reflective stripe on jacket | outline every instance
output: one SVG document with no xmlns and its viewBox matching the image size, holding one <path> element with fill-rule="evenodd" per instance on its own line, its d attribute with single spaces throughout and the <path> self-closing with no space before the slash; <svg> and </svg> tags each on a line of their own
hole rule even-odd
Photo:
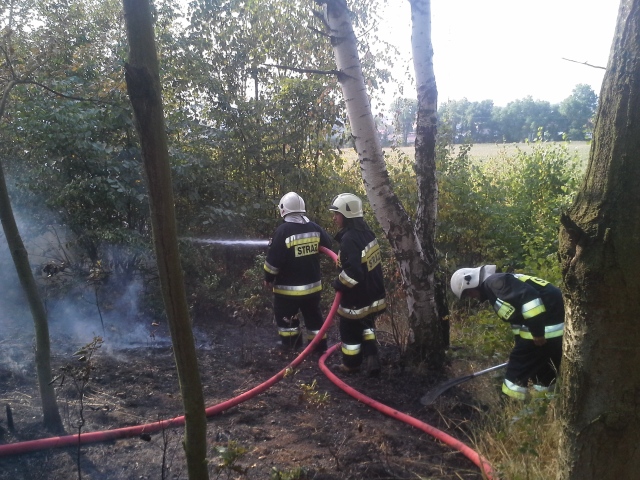
<svg viewBox="0 0 640 480">
<path fill-rule="evenodd" d="M 283 222 L 276 230 L 270 243 L 264 266 L 264 277 L 267 282 L 274 284 L 273 291 L 275 295 L 299 296 L 312 294 L 322 290 L 319 251 L 320 246 L 331 248 L 332 242 L 330 235 L 314 222 L 303 223 Z"/>
<path fill-rule="evenodd" d="M 554 338 L 562 335 L 564 324 L 564 305 L 561 291 L 556 287 L 547 281 L 536 277 L 517 274 L 497 273 L 490 276 L 482 283 L 481 288 L 496 312 L 501 319 L 510 323 L 513 333 L 527 339 L 537 337 Z"/>
<path fill-rule="evenodd" d="M 360 319 L 372 314 L 380 312 L 386 309 L 385 291 L 381 261 L 380 247 L 374 234 L 368 229 L 347 228 L 338 233 L 336 240 L 340 242 L 340 249 L 338 257 L 338 265 L 341 271 L 333 283 L 334 288 L 342 293 L 341 301 L 337 312 L 341 317 L 351 319 Z"/>
</svg>

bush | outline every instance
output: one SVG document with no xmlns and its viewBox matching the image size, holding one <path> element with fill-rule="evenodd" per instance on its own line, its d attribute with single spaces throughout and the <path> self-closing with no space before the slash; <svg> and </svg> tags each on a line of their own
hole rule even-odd
<svg viewBox="0 0 640 480">
<path fill-rule="evenodd" d="M 444 155 L 439 161 L 441 172 L 439 186 L 440 192 L 437 246 L 450 272 L 460 266 L 473 266 L 485 263 L 494 263 L 505 272 L 523 270 L 557 283 L 560 279 L 557 257 L 559 219 L 562 210 L 568 207 L 575 192 L 581 172 L 577 155 L 569 152 L 568 145 L 536 141 L 530 152 L 518 149 L 516 155 L 510 156 L 503 152 L 485 161 L 473 161 L 464 147 L 457 155 Z"/>
</svg>

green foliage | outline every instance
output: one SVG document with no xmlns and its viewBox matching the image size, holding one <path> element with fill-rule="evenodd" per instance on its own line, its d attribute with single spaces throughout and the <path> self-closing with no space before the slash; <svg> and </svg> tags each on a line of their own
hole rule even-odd
<svg viewBox="0 0 640 480">
<path fill-rule="evenodd" d="M 171 153 L 178 228 L 182 236 L 218 238 L 267 238 L 280 220 L 274 205 L 282 194 L 293 189 L 304 196 L 310 216 L 324 224 L 331 224 L 327 206 L 334 194 L 352 189 L 341 178 L 344 163 L 332 141 L 344 125 L 344 105 L 337 94 L 337 81 L 324 76 L 296 74 L 269 64 L 305 68 L 312 57 L 316 68 L 330 70 L 335 63 L 328 43 L 305 26 L 313 18 L 307 7 L 296 2 L 192 2 L 188 23 L 179 18 L 177 4 L 169 0 L 155 3 L 157 39 L 162 58 L 163 94 Z M 128 100 L 124 87 L 122 61 L 127 52 L 120 23 L 121 4 L 116 1 L 101 2 L 87 1 L 35 5 L 34 10 L 23 9 L 13 15 L 14 33 L 3 37 L 5 50 L 15 55 L 14 67 L 19 74 L 30 56 L 49 45 L 53 47 L 34 56 L 47 59 L 33 80 L 63 94 L 92 101 L 71 101 L 67 98 L 42 95 L 46 91 L 31 83 L 17 86 L 8 108 L 12 118 L 3 132 L 2 154 L 7 163 L 7 172 L 16 186 L 11 195 L 17 206 L 46 205 L 58 218 L 33 218 L 44 229 L 55 220 L 72 230 L 65 247 L 77 268 L 72 271 L 87 275 L 98 262 L 106 269 L 131 277 L 150 265 L 151 237 L 146 188 Z M 234 266 L 222 253 L 212 260 L 196 248 L 187 248 L 184 266 L 194 303 L 207 309 L 215 302 L 225 304 L 221 291 L 230 286 L 230 279 L 242 286 L 240 269 L 251 265 L 251 259 L 238 255 Z M 251 291 L 246 308 L 257 312 L 263 295 Z M 356 9 L 367 18 L 367 2 Z"/>
<path fill-rule="evenodd" d="M 235 307 L 236 311 L 242 312 L 242 316 L 246 318 L 258 318 L 262 317 L 271 310 L 272 304 L 272 292 L 263 287 L 264 275 L 264 265 L 267 254 L 261 253 L 256 256 L 252 267 L 244 271 L 240 279 L 234 282 L 233 289 L 236 300 Z"/>
<path fill-rule="evenodd" d="M 310 478 L 307 470 L 303 467 L 297 467 L 283 471 L 281 471 L 275 467 L 272 467 L 269 478 L 271 480 L 305 480 Z"/>
<path fill-rule="evenodd" d="M 317 389 L 317 382 L 315 378 L 311 384 L 300 384 L 299 387 L 302 392 L 300 396 L 300 402 L 308 405 L 315 408 L 323 408 L 327 406 L 330 399 L 330 395 L 326 392 L 319 392 Z"/>
<path fill-rule="evenodd" d="M 567 145 L 536 141 L 530 151 L 518 150 L 515 155 L 500 154 L 483 162 L 472 162 L 468 155 L 468 149 L 461 148 L 454 157 L 449 149 L 440 157 L 441 172 L 439 185 L 440 193 L 437 245 L 451 271 L 458 266 L 494 263 L 504 270 L 525 270 L 557 283 L 559 271 L 555 256 L 560 213 L 570 204 L 581 172 L 577 156 L 569 152 Z"/>
<path fill-rule="evenodd" d="M 415 179 L 415 172 L 414 159 L 400 149 L 394 147 L 385 153 L 385 159 L 387 163 L 387 168 L 395 193 L 401 201 L 406 211 L 411 217 L 415 216 L 417 205 L 417 183 Z"/>
<path fill-rule="evenodd" d="M 247 452 L 247 449 L 243 447 L 235 441 L 229 441 L 226 446 L 219 446 L 215 447 L 215 452 L 220 459 L 220 460 L 215 467 L 215 472 L 218 474 L 225 472 L 229 477 L 234 473 L 245 475 L 247 469 L 240 466 L 238 463 Z"/>
<path fill-rule="evenodd" d="M 487 307 L 476 310 L 467 305 L 461 309 L 454 309 L 449 316 L 452 334 L 451 343 L 462 348 L 464 354 L 474 358 L 493 358 L 499 361 L 504 361 L 507 357 L 514 340 L 513 335 L 508 324 L 497 319 L 494 311 Z"/>
<path fill-rule="evenodd" d="M 178 3 L 168 0 L 155 3 L 157 41 L 162 60 L 163 99 L 166 113 L 179 232 L 181 237 L 234 238 L 268 238 L 280 220 L 274 205 L 282 194 L 293 189 L 305 198 L 310 218 L 331 229 L 331 216 L 326 207 L 335 193 L 353 191 L 366 201 L 358 163 L 345 160 L 337 139 L 349 133 L 336 79 L 276 67 L 313 68 L 331 70 L 335 62 L 326 40 L 306 26 L 315 22 L 306 5 L 291 0 L 258 2 L 190 2 L 185 22 Z M 14 13 L 15 29 L 2 40 L 19 73 L 26 72 L 36 59 L 47 59 L 35 71 L 33 80 L 67 95 L 92 101 L 72 101 L 65 97 L 45 96 L 39 85 L 28 83 L 15 88 L 8 109 L 12 120 L 5 125 L 0 149 L 13 183 L 12 200 L 19 206 L 46 205 L 72 233 L 65 246 L 84 282 L 94 267 L 131 279 L 153 264 L 146 187 L 122 72 L 126 49 L 120 22 L 121 4 L 114 0 L 99 2 L 84 0 L 77 2 L 38 3 Z M 445 269 L 492 260 L 508 269 L 524 269 L 554 281 L 559 271 L 554 257 L 557 217 L 573 190 L 567 152 L 540 150 L 473 163 L 466 148 L 456 150 L 450 147 L 462 129 L 475 139 L 495 127 L 492 102 L 475 103 L 465 100 L 444 108 L 438 157 L 440 199 L 437 244 Z M 215 251 L 183 243 L 182 257 L 192 308 L 208 312 L 217 305 L 259 316 L 270 308 L 270 294 L 262 289 L 262 261 L 252 255 Z M 388 169 L 396 192 L 411 216 L 415 215 L 417 195 L 412 159 L 395 149 L 388 156 Z M 355 26 L 370 35 L 376 33 L 374 3 L 354 1 Z M 362 42 L 363 64 L 368 78 L 386 79 L 385 66 L 373 52 Z M 543 126 L 546 110 L 533 102 L 513 104 L 525 108 L 528 128 Z M 365 206 L 366 219 L 384 244 L 384 237 L 370 207 Z M 45 230 L 55 219 L 42 215 L 31 218 Z M 411 118 L 411 100 L 403 99 L 403 118 Z M 573 95 L 591 101 L 592 97 L 580 89 Z M 391 281 L 392 291 L 401 291 L 400 282 Z M 390 267 L 389 278 L 397 278 Z"/>
<path fill-rule="evenodd" d="M 407 135 L 413 131 L 416 120 L 418 103 L 417 99 L 409 98 L 396 98 L 392 103 L 390 107 L 391 112 L 394 118 L 395 131 L 397 142 L 402 145 L 407 145 Z"/>
<path fill-rule="evenodd" d="M 580 83 L 574 89 L 571 95 L 558 104 L 553 105 L 548 102 L 534 99 L 530 96 L 510 102 L 504 107 L 495 107 L 492 101 L 471 102 L 465 98 L 461 100 L 451 100 L 443 104 L 439 109 L 440 125 L 450 129 L 454 133 L 452 138 L 455 144 L 486 142 L 521 142 L 527 140 L 532 141 L 539 137 L 541 130 L 543 139 L 548 141 L 573 140 L 584 140 L 590 137 L 593 127 L 592 119 L 595 114 L 597 103 L 597 96 L 590 86 Z"/>
<path fill-rule="evenodd" d="M 568 124 L 568 133 L 567 138 L 570 140 L 583 140 L 589 138 L 593 130 L 593 118 L 595 114 L 597 106 L 597 96 L 590 86 L 585 84 L 579 84 L 574 89 L 571 96 L 564 100 L 560 105 L 559 109 L 562 114 L 569 119 Z"/>
<path fill-rule="evenodd" d="M 440 128 L 450 129 L 452 133 L 452 139 L 455 143 L 472 142 L 488 142 L 497 141 L 500 129 L 498 123 L 494 117 L 494 108 L 493 101 L 487 100 L 480 102 L 471 102 L 465 98 L 461 100 L 451 100 L 445 103 L 439 108 Z"/>
</svg>

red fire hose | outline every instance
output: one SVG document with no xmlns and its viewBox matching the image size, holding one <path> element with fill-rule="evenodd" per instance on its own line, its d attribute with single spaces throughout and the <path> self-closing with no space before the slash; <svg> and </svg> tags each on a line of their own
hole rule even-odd
<svg viewBox="0 0 640 480">
<path fill-rule="evenodd" d="M 170 419 L 146 424 L 103 431 L 52 437 L 3 445 L 0 445 L 0 458 L 42 450 L 87 444 L 134 437 L 184 425 L 186 417 L 181 416 Z M 478 466 L 489 480 L 495 480 L 492 476 L 492 468 L 484 458 L 461 442 L 441 431 L 414 418 L 390 408 L 358 392 L 347 385 L 330 372 L 325 363 L 325 359 L 338 348 L 340 344 L 332 346 L 320 359 L 319 364 L 321 369 L 330 380 L 340 388 L 350 395 L 373 408 L 422 430 L 448 445 L 458 450 Z M 265 391 L 283 378 L 290 371 L 302 362 L 321 340 L 331 325 L 341 299 L 341 293 L 337 291 L 333 304 L 323 326 L 315 337 L 303 351 L 289 365 L 265 382 L 238 396 L 205 409 L 206 416 L 210 417 L 239 404 Z M 320 250 L 335 261 L 337 254 L 321 246 Z"/>
<path fill-rule="evenodd" d="M 475 451 L 462 442 L 456 439 L 436 428 L 378 402 L 354 389 L 342 381 L 329 370 L 325 363 L 326 358 L 338 348 L 341 344 L 336 344 L 329 348 L 326 353 L 322 355 L 319 361 L 320 368 L 323 372 L 333 383 L 355 399 L 393 418 L 397 419 L 417 428 L 459 451 L 479 467 L 488 480 L 498 479 L 493 474 L 492 468 L 488 461 Z"/>
<path fill-rule="evenodd" d="M 86 444 L 134 437 L 184 425 L 186 417 L 180 416 L 171 419 L 140 425 L 109 430 L 53 437 L 9 444 L 0 445 L 0 457 L 9 456 L 41 450 Z M 293 368 L 300 364 L 322 338 L 331 325 L 342 295 L 338 292 L 335 297 L 334 301 L 324 324 L 315 337 L 301 353 L 289 365 L 265 382 L 236 397 L 216 405 L 206 408 L 205 412 L 207 417 L 217 414 L 247 400 L 263 392 L 279 381 Z M 337 257 L 335 253 L 328 249 L 320 247 L 321 251 L 335 261 Z"/>
</svg>

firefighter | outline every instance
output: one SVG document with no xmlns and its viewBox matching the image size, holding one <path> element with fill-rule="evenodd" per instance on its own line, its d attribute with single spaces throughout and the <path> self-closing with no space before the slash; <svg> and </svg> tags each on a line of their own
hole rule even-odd
<svg viewBox="0 0 640 480">
<path fill-rule="evenodd" d="M 561 291 L 546 280 L 522 274 L 496 273 L 496 265 L 485 265 L 477 268 L 463 268 L 456 271 L 451 278 L 451 289 L 458 298 L 473 298 L 481 302 L 488 301 L 502 320 L 510 323 L 515 339 L 515 343 L 509 357 L 502 392 L 510 397 L 523 400 L 533 396 L 544 396 L 553 388 L 562 357 L 562 340 L 564 325 L 564 304 Z M 529 395 L 528 382 L 532 382 L 532 391 Z"/>
<path fill-rule="evenodd" d="M 339 328 L 342 344 L 342 364 L 339 369 L 344 373 L 357 373 L 364 362 L 366 375 L 377 376 L 381 372 L 375 333 L 375 319 L 386 307 L 380 247 L 374 234 L 363 219 L 362 201 L 355 194 L 343 193 L 334 198 L 329 209 L 333 212 L 334 222 L 339 230 L 334 239 L 340 243 L 338 259 L 338 267 L 342 270 L 332 284 L 335 290 L 343 292 L 337 313 L 340 319 Z"/>
<path fill-rule="evenodd" d="M 302 346 L 302 335 L 301 324 L 298 314 L 302 314 L 309 341 L 313 340 L 322 326 L 324 320 L 320 308 L 321 293 L 322 289 L 319 250 L 320 246 L 331 248 L 333 239 L 324 229 L 306 217 L 305 202 L 296 192 L 289 192 L 282 197 L 278 205 L 283 222 L 275 231 L 270 242 L 264 268 L 264 285 L 273 291 L 273 309 L 281 346 L 286 351 L 293 351 Z M 327 351 L 326 334 L 316 348 L 317 352 Z"/>
</svg>

